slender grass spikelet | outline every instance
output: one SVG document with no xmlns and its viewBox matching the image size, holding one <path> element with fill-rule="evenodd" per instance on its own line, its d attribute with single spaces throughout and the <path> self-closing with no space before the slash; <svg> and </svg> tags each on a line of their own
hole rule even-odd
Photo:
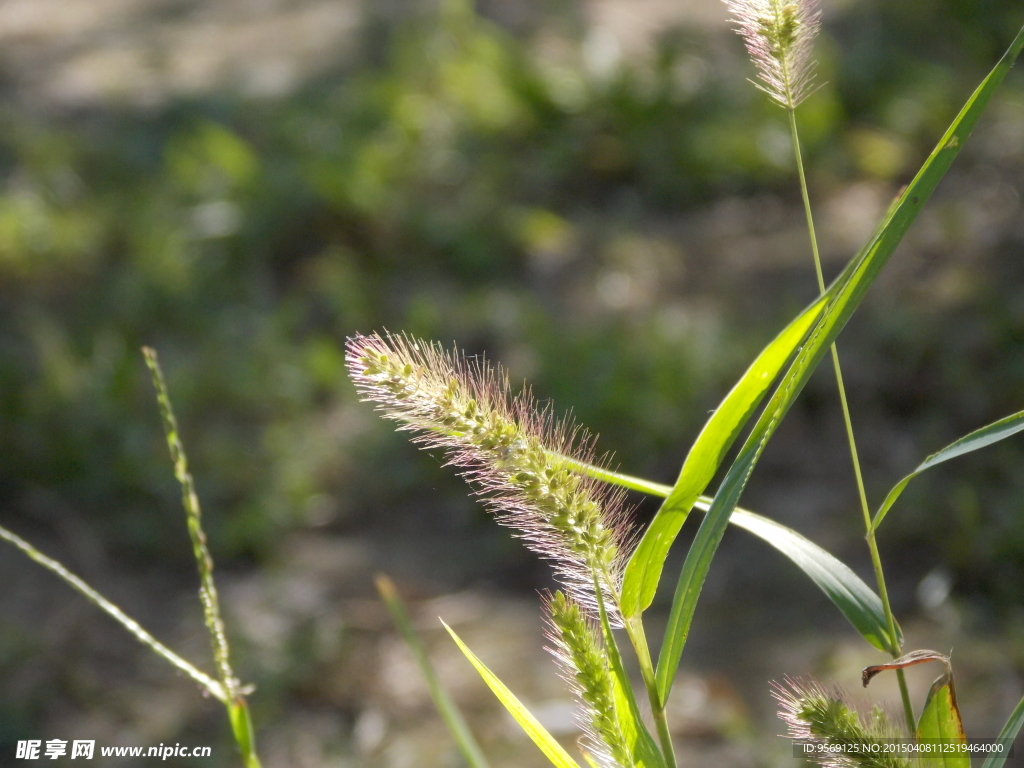
<svg viewBox="0 0 1024 768">
<path fill-rule="evenodd" d="M 631 754 L 615 709 L 614 680 L 598 629 L 594 622 L 586 616 L 580 606 L 559 591 L 545 601 L 548 620 L 548 636 L 553 644 L 550 650 L 558 662 L 563 676 L 584 706 L 585 712 L 581 713 L 580 722 L 585 734 L 585 747 L 601 766 L 632 766 Z"/>
<path fill-rule="evenodd" d="M 749 55 L 758 70 L 760 82 L 754 84 L 783 107 L 793 110 L 815 90 L 814 81 L 815 62 L 812 57 L 813 42 L 820 28 L 820 13 L 817 0 L 724 0 L 743 39 Z"/>
<path fill-rule="evenodd" d="M 826 768 L 910 768 L 910 760 L 898 754 L 866 750 L 842 752 L 834 749 L 840 745 L 861 746 L 872 742 L 906 738 L 905 734 L 882 708 L 876 706 L 867 717 L 867 722 L 848 702 L 839 688 L 827 689 L 815 681 L 786 678 L 782 684 L 773 683 L 772 695 L 780 704 L 779 716 L 787 725 L 789 738 L 821 747 L 806 756 Z"/>
<path fill-rule="evenodd" d="M 464 474 L 481 492 L 501 523 L 514 529 L 530 548 L 553 563 L 557 575 L 576 600 L 596 614 L 595 579 L 601 587 L 611 621 L 619 623 L 618 605 L 624 552 L 629 547 L 622 493 L 574 471 L 578 462 L 592 460 L 592 440 L 579 429 L 553 418 L 550 407 L 540 409 L 528 391 L 512 397 L 508 381 L 500 369 L 404 336 L 376 335 L 351 337 L 347 346 L 347 364 L 361 398 L 374 402 L 385 417 L 401 423 L 400 429 L 419 433 L 414 440 L 430 448 L 445 449 L 449 464 L 462 468 Z"/>
</svg>

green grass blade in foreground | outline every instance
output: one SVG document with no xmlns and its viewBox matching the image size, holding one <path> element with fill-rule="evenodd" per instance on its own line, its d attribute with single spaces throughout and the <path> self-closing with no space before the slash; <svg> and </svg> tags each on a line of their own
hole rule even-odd
<svg viewBox="0 0 1024 768">
<path fill-rule="evenodd" d="M 559 743 L 521 703 L 512 693 L 473 653 L 450 627 L 441 621 L 460 649 L 499 700 L 548 759 L 558 768 L 580 768 L 577 764 Z"/>
<path fill-rule="evenodd" d="M 702 587 L 715 553 L 744 488 L 766 445 L 820 361 L 845 325 L 960 151 L 998 84 L 1003 80 L 1024 44 L 1023 27 L 1001 60 L 972 95 L 915 177 L 891 209 L 871 240 L 847 266 L 830 288 L 828 305 L 810 336 L 790 366 L 724 479 L 687 555 L 677 587 L 657 669 L 659 696 L 666 701 L 682 654 Z"/>
<path fill-rule="evenodd" d="M 920 465 L 893 487 L 880 507 L 872 522 L 872 530 L 876 530 L 890 509 L 910 482 L 923 471 L 949 460 L 991 445 L 1024 430 L 1024 411 L 1021 411 L 972 432 L 926 458 Z"/>
<path fill-rule="evenodd" d="M 889 636 L 886 619 L 880 598 L 855 572 L 827 551 L 795 531 L 761 515 L 737 507 L 732 514 L 730 522 L 760 538 L 788 558 L 816 584 L 867 641 L 880 650 L 887 651 L 893 647 Z M 581 465 L 579 470 L 600 480 L 657 496 L 665 497 L 673 490 L 669 486 L 587 465 Z M 693 506 L 706 513 L 713 499 L 701 495 Z M 901 634 L 897 643 L 903 643 Z"/>
<path fill-rule="evenodd" d="M 1008 745 L 1014 741 L 1024 725 L 1024 699 L 1023 697 L 1010 716 L 1007 722 L 998 737 L 1000 742 Z M 981 768 L 1002 768 L 1006 759 L 1005 755 L 1000 755 L 990 754 L 983 764 Z"/>
<path fill-rule="evenodd" d="M 158 641 L 116 605 L 104 597 L 80 578 L 66 569 L 61 563 L 43 554 L 30 544 L 12 532 L 0 526 L 0 538 L 12 544 L 34 561 L 54 573 L 119 623 L 145 646 L 190 677 L 212 696 L 227 705 L 229 700 L 221 683 L 202 672 Z"/>
<path fill-rule="evenodd" d="M 649 607 L 654 597 L 669 550 L 695 501 L 713 478 L 725 455 L 769 388 L 819 318 L 826 304 L 826 297 L 821 297 L 790 323 L 758 356 L 708 420 L 688 453 L 676 482 L 630 559 L 624 576 L 620 608 L 626 617 L 634 616 Z"/>
<path fill-rule="evenodd" d="M 466 762 L 472 768 L 488 768 L 488 763 L 458 708 L 442 686 L 421 642 L 412 625 L 404 606 L 392 581 L 386 576 L 381 574 L 375 578 L 376 586 L 381 597 L 407 645 L 415 658 L 428 685 L 429 692 L 438 711 L 445 722 Z"/>
</svg>

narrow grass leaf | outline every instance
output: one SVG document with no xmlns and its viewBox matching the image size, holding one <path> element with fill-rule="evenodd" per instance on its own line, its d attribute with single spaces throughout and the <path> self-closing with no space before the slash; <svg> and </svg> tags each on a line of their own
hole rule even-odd
<svg viewBox="0 0 1024 768">
<path fill-rule="evenodd" d="M 657 669 L 658 692 L 663 702 L 667 699 L 685 644 L 702 587 L 714 555 L 744 488 L 766 445 L 819 363 L 839 334 L 958 154 L 997 86 L 1005 77 L 1024 44 L 1023 27 L 1001 60 L 975 91 L 868 243 L 840 274 L 827 294 L 828 303 L 810 336 L 793 361 L 724 479 L 687 555 L 677 587 Z"/>
<path fill-rule="evenodd" d="M 1020 411 L 970 433 L 928 457 L 909 474 L 897 483 L 889 493 L 877 512 L 872 523 L 872 530 L 876 530 L 890 509 L 910 482 L 923 471 L 949 460 L 991 445 L 1024 430 L 1024 411 Z"/>
<path fill-rule="evenodd" d="M 888 652 L 902 644 L 902 634 L 895 643 L 889 633 L 882 603 L 878 595 L 847 566 L 828 552 L 793 530 L 765 517 L 738 508 L 732 513 L 731 522 L 765 541 L 787 557 L 803 571 L 825 594 L 843 614 L 866 641 L 880 650 Z"/>
<path fill-rule="evenodd" d="M 442 623 L 460 649 L 495 695 L 526 733 L 556 768 L 580 768 L 567 752 L 501 681 L 495 676 L 463 642 L 453 630 L 442 621 Z"/>
<path fill-rule="evenodd" d="M 375 577 L 376 587 L 404 640 L 415 658 L 426 681 L 435 706 L 446 724 L 467 764 L 472 768 L 488 768 L 488 763 L 457 706 L 444 689 L 409 618 L 408 614 L 391 579 L 381 573 Z"/>
<path fill-rule="evenodd" d="M 938 741 L 945 743 L 965 743 L 966 739 L 956 698 L 952 675 L 948 672 L 933 683 L 926 700 L 924 709 L 919 720 L 916 736 L 918 740 L 931 742 Z M 961 754 L 940 752 L 934 756 L 926 756 L 921 761 L 922 768 L 970 768 L 971 761 L 969 756 Z"/>
<path fill-rule="evenodd" d="M 766 517 L 737 507 L 731 515 L 730 522 L 763 540 L 788 558 L 816 584 L 869 643 L 880 650 L 887 651 L 902 644 L 902 634 L 897 623 L 898 638 L 895 647 L 889 635 L 886 619 L 880 598 L 855 572 L 827 551 L 795 531 Z M 592 466 L 580 466 L 580 471 L 607 482 L 655 496 L 666 497 L 672 490 L 670 486 Z M 712 499 L 701 495 L 694 504 L 695 509 L 706 512 L 710 507 Z"/>
<path fill-rule="evenodd" d="M 1000 742 L 1008 747 L 1016 738 L 1024 724 L 1024 699 L 1023 697 L 1008 719 L 998 738 Z M 998 755 L 994 754 L 990 754 L 983 764 L 981 768 L 1002 768 L 1005 762 L 1006 758 L 1005 754 Z"/>
<path fill-rule="evenodd" d="M 669 550 L 697 498 L 707 487 L 728 451 L 771 385 L 819 318 L 827 302 L 827 297 L 821 297 L 789 324 L 758 356 L 708 420 L 688 453 L 675 484 L 627 564 L 622 589 L 621 610 L 626 617 L 634 616 L 649 607 L 654 597 Z"/>
</svg>

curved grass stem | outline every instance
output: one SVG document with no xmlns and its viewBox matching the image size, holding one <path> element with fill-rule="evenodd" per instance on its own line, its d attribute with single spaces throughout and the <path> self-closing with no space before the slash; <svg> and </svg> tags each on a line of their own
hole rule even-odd
<svg viewBox="0 0 1024 768">
<path fill-rule="evenodd" d="M 5 540 L 20 550 L 32 560 L 54 573 L 119 623 L 140 642 L 175 667 L 186 674 L 202 687 L 207 693 L 225 704 L 230 702 L 229 696 L 221 683 L 201 671 L 157 640 L 117 606 L 68 569 L 60 562 L 43 554 L 29 543 L 4 527 L 0 526 L 0 540 Z"/>
<path fill-rule="evenodd" d="M 890 634 L 895 645 L 890 651 L 895 659 L 903 650 L 898 644 L 898 636 L 885 582 L 884 573 L 871 520 L 871 515 L 866 493 L 837 347 L 832 343 L 831 354 L 860 504 L 867 532 L 866 536 L 878 588 Z M 809 196 L 794 107 L 787 110 L 806 219 L 820 294 L 825 292 L 825 285 Z M 897 674 L 907 726 L 912 734 L 916 729 L 914 712 L 902 668 Z"/>
</svg>

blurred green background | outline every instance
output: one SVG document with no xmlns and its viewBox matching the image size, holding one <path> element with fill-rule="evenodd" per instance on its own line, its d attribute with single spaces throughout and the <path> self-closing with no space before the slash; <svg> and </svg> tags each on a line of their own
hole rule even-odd
<svg viewBox="0 0 1024 768">
<path fill-rule="evenodd" d="M 478 0 L 358 2 L 354 0 L 10 0 L 0 17 L 0 522 L 61 559 L 194 661 L 207 658 L 183 516 L 140 346 L 159 350 L 201 496 L 241 675 L 259 686 L 252 701 L 266 766 L 458 766 L 458 760 L 372 590 L 372 572 L 386 569 L 417 607 L 426 635 L 497 765 L 541 765 L 436 631 L 438 613 L 453 623 L 568 740 L 564 693 L 542 651 L 535 592 L 550 585 L 547 569 L 493 523 L 439 457 L 420 454 L 356 399 L 343 367 L 343 340 L 354 332 L 403 331 L 488 356 L 594 432 L 622 470 L 670 483 L 704 418 L 759 349 L 816 291 L 784 115 L 746 81 L 754 73 L 717 0 Z M 1024 76 L 1013 72 L 957 163 L 839 343 L 870 496 L 875 502 L 925 455 L 981 424 L 1024 407 Z M 835 0 L 827 3 L 818 53 L 821 88 L 798 112 L 828 275 L 850 257 L 1024 20 L 1015 0 Z M 897 611 L 913 643 L 957 652 L 969 735 L 993 736 L 1024 688 L 1024 447 L 1018 439 L 959 460 L 912 484 L 880 534 Z M 0 755 L 12 755 L 18 738 L 96 738 L 99 744 L 214 743 L 214 766 L 235 764 L 223 713 L 55 579 L 9 548 L 0 551 Z M 686 764 L 791 765 L 767 692 L 767 679 L 811 671 L 855 686 L 859 666 L 877 659 L 791 566 L 752 540 L 729 534 L 710 576 L 687 655 L 673 722 Z M 803 531 L 867 576 L 870 572 L 830 370 L 820 373 L 771 445 L 743 503 Z M 637 498 L 637 520 L 647 520 L 656 507 Z"/>
</svg>

